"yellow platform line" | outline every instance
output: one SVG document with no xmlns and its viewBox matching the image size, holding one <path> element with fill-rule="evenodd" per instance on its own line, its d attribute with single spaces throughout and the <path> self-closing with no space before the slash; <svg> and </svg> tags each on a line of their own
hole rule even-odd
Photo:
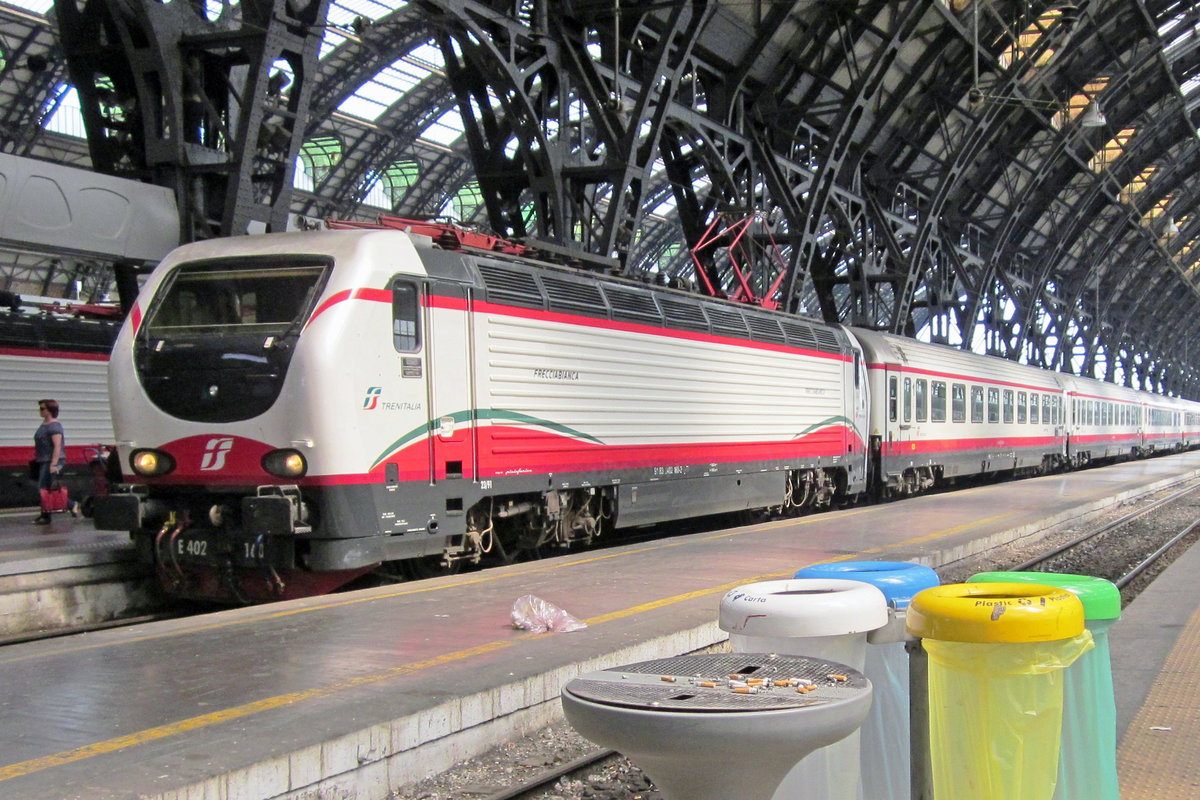
<svg viewBox="0 0 1200 800">
<path fill-rule="evenodd" d="M 1144 703 L 1129 727 L 1118 749 L 1117 764 L 1122 799 L 1128 800 L 1194 800 L 1200 796 L 1200 698 L 1195 690 L 1200 684 L 1200 608 L 1191 617 L 1169 654 Z"/>
</svg>

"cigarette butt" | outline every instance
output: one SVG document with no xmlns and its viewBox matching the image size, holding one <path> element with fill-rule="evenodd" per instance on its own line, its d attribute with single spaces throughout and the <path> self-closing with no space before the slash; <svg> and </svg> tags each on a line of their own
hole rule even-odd
<svg viewBox="0 0 1200 800">
<path fill-rule="evenodd" d="M 758 688 L 754 687 L 745 686 L 743 687 L 736 687 L 731 690 L 735 693 L 744 694 L 755 694 L 759 692 Z"/>
<path fill-rule="evenodd" d="M 715 688 L 717 685 L 715 681 L 701 681 L 697 684 L 701 687 L 710 688 Z"/>
<path fill-rule="evenodd" d="M 837 682 L 844 682 L 848 681 L 848 677 L 845 674 L 834 673 L 829 675 L 828 674 L 828 678 Z"/>
<path fill-rule="evenodd" d="M 664 675 L 660 676 L 660 680 L 665 682 L 669 682 L 673 683 L 677 681 L 677 678 L 674 676 L 670 676 Z"/>
</svg>

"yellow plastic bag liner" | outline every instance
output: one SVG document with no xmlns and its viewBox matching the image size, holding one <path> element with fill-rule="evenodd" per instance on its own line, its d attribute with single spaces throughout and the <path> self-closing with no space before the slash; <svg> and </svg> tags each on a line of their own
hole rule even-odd
<svg viewBox="0 0 1200 800">
<path fill-rule="evenodd" d="M 951 584 L 923 591 L 915 597 L 907 618 L 909 631 L 922 637 L 929 660 L 930 747 L 935 795 L 939 800 L 1051 800 L 1055 792 L 1062 731 L 1064 670 L 1094 645 L 1091 633 L 1084 629 L 1082 604 L 1073 594 L 1048 586 L 1002 583 Z"/>
</svg>

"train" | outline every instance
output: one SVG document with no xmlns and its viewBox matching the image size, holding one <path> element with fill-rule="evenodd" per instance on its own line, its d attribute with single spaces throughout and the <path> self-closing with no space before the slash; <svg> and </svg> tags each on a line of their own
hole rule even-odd
<svg viewBox="0 0 1200 800">
<path fill-rule="evenodd" d="M 148 277 L 113 346 L 108 375 L 121 480 L 96 505 L 94 522 L 102 530 L 128 531 L 169 594 L 204 600 L 249 604 L 329 592 L 375 570 L 420 574 L 539 555 L 645 526 L 725 512 L 804 513 L 868 497 L 900 497 L 975 475 L 1037 473 L 1190 448 L 1200 441 L 1200 404 L 893 336 L 550 263 L 523 247 L 449 225 L 387 218 L 343 229 L 247 236 L 188 244 L 172 252 Z"/>
<path fill-rule="evenodd" d="M 22 295 L 0 290 L 0 508 L 37 506 L 39 497 L 35 481 L 28 475 L 28 464 L 34 454 L 33 433 L 41 421 L 37 411 L 37 400 L 49 397 L 59 401 L 66 430 L 66 469 L 63 476 L 74 497 L 89 499 L 96 489 L 94 472 L 98 461 L 102 470 L 107 453 L 115 440 L 109 406 L 107 375 L 109 354 L 121 325 L 120 308 L 116 304 L 76 302 L 37 296 Z"/>
</svg>

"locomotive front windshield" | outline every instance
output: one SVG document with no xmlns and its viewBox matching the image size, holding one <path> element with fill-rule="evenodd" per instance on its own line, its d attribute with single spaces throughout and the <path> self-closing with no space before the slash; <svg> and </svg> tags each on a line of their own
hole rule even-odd
<svg viewBox="0 0 1200 800">
<path fill-rule="evenodd" d="M 151 306 L 134 348 L 137 370 L 148 396 L 159 408 L 183 420 L 225 422 L 250 418 L 270 408 L 279 395 L 295 343 L 325 283 L 330 264 L 316 261 L 242 259 L 182 264 L 165 280 Z"/>
<path fill-rule="evenodd" d="M 189 269 L 186 265 L 178 271 L 147 322 L 147 336 L 157 338 L 201 327 L 229 331 L 281 334 L 303 321 L 315 289 L 324 275 L 324 266 L 273 268 Z"/>
</svg>

